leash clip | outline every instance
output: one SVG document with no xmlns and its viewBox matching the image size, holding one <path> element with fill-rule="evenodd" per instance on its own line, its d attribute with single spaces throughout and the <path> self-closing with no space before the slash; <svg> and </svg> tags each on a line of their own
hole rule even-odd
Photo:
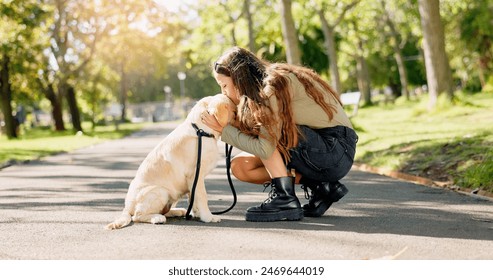
<svg viewBox="0 0 493 280">
<path fill-rule="evenodd" d="M 195 123 L 191 123 L 192 126 L 196 131 L 197 136 L 201 137 L 202 136 L 207 137 L 214 138 L 214 135 L 206 132 L 202 129 L 198 128 L 198 127 Z"/>
</svg>

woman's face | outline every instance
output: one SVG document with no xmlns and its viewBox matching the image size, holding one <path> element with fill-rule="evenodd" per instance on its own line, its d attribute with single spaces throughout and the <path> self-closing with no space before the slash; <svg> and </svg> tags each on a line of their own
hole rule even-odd
<svg viewBox="0 0 493 280">
<path fill-rule="evenodd" d="M 217 82 L 221 89 L 221 93 L 227 96 L 228 97 L 237 105 L 239 104 L 239 94 L 238 89 L 234 86 L 232 78 L 225 75 L 214 72 L 214 76 Z"/>
</svg>

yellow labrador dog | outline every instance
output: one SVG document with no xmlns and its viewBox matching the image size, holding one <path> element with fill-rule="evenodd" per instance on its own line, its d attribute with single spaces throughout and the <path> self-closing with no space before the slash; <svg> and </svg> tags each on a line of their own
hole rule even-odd
<svg viewBox="0 0 493 280">
<path fill-rule="evenodd" d="M 202 146 L 201 167 L 197 182 L 193 212 L 194 217 L 198 217 L 202 222 L 219 222 L 220 218 L 212 214 L 209 209 L 204 181 L 205 176 L 211 172 L 216 166 L 219 158 L 219 154 L 217 145 L 218 133 L 202 123 L 201 114 L 206 111 L 215 116 L 221 126 L 228 123 L 233 114 L 230 110 L 236 106 L 225 95 L 219 94 L 201 99 L 192 109 L 185 121 L 181 124 L 159 143 L 147 156 L 138 168 L 135 178 L 131 182 L 125 200 L 125 207 L 120 217 L 105 227 L 109 229 L 117 229 L 127 226 L 131 221 L 156 224 L 166 223 L 166 217 L 185 216 L 187 210 L 183 208 L 175 208 L 178 201 L 187 193 L 189 198 L 195 175 L 196 168 L 198 137 L 195 128 L 191 126 L 193 122 L 205 132 L 212 134 L 214 138 L 202 137 Z"/>
</svg>

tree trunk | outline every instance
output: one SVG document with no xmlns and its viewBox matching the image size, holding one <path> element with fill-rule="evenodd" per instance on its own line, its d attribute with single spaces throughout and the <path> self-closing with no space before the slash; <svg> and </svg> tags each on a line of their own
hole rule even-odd
<svg viewBox="0 0 493 280">
<path fill-rule="evenodd" d="M 236 37 L 235 29 L 235 25 L 233 22 L 232 27 L 230 32 L 231 36 L 232 44 L 233 46 L 237 46 L 238 45 Z"/>
<path fill-rule="evenodd" d="M 423 32 L 423 45 L 425 60 L 426 72 L 429 95 L 430 99 L 429 104 L 430 109 L 436 106 L 437 99 L 439 94 L 443 93 L 447 94 L 448 99 L 452 100 L 453 94 L 451 70 L 445 49 L 445 37 L 443 27 L 440 16 L 439 5 L 439 0 L 419 0 L 419 11 L 421 18 L 421 24 Z"/>
<path fill-rule="evenodd" d="M 478 74 L 480 82 L 481 87 L 482 91 L 486 85 L 486 80 L 484 71 L 482 67 L 481 66 L 480 62 L 477 64 L 479 65 L 478 70 Z"/>
<path fill-rule="evenodd" d="M 244 5 L 245 13 L 248 26 L 248 35 L 249 43 L 248 41 L 249 50 L 252 52 L 256 52 L 255 41 L 254 31 L 253 22 L 253 18 L 250 10 L 251 2 L 250 0 L 245 0 Z"/>
<path fill-rule="evenodd" d="M 1 111 L 3 112 L 7 137 L 8 139 L 17 138 L 17 131 L 16 129 L 18 125 L 15 120 L 12 113 L 13 112 L 11 103 L 12 99 L 12 95 L 10 83 L 9 79 L 10 79 L 9 69 L 10 59 L 8 56 L 4 55 L 0 62 L 0 87 L 1 85 L 0 94 Z"/>
<path fill-rule="evenodd" d="M 401 85 L 401 95 L 405 97 L 407 101 L 408 100 L 410 99 L 408 87 L 407 72 L 405 65 L 404 60 L 401 49 L 397 46 L 396 46 L 394 50 L 395 50 L 394 56 L 398 67 L 399 77 Z"/>
<path fill-rule="evenodd" d="M 491 73 L 489 65 L 492 60 L 492 59 L 491 55 L 485 52 L 485 53 L 480 54 L 479 61 L 479 69 L 478 69 L 481 86 L 482 91 L 486 85 L 488 78 L 489 75 L 485 75 L 485 73 Z M 489 46 L 487 49 L 491 49 Z"/>
<path fill-rule="evenodd" d="M 408 101 L 410 96 L 409 95 L 407 75 L 407 71 L 405 65 L 401 47 L 402 41 L 397 31 L 389 13 L 386 9 L 385 5 L 385 1 L 381 0 L 380 2 L 382 7 L 385 21 L 390 30 L 390 35 L 393 39 L 394 58 L 395 58 L 398 68 L 399 75 L 401 86 L 401 95 L 405 97 Z"/>
<path fill-rule="evenodd" d="M 337 54 L 335 46 L 335 35 L 334 28 L 329 25 L 324 15 L 323 11 L 319 10 L 318 12 L 320 19 L 322 23 L 322 28 L 324 35 L 324 42 L 325 46 L 328 56 L 329 60 L 331 81 L 332 85 L 337 93 L 340 94 L 342 93 L 342 89 L 338 67 L 338 61 Z"/>
<path fill-rule="evenodd" d="M 126 112 L 127 92 L 127 85 L 125 68 L 123 62 L 121 65 L 121 71 L 120 90 L 120 94 L 121 114 L 121 122 L 124 122 L 126 119 Z"/>
<path fill-rule="evenodd" d="M 56 132 L 57 131 L 65 131 L 65 127 L 63 119 L 62 101 L 56 94 L 52 84 L 49 84 L 45 90 L 45 94 L 46 98 L 50 101 L 52 108 L 52 116 L 54 123 Z"/>
<path fill-rule="evenodd" d="M 100 109 L 99 108 L 98 103 L 100 100 L 100 96 L 99 92 L 97 88 L 101 78 L 101 74 L 99 72 L 94 79 L 92 85 L 90 93 L 90 99 L 89 97 L 90 102 L 91 112 L 91 123 L 92 131 L 94 131 L 96 127 L 97 122 L 96 117 L 97 117 L 97 113 Z"/>
<path fill-rule="evenodd" d="M 357 75 L 358 87 L 362 97 L 363 102 L 362 106 L 370 105 L 372 104 L 371 95 L 370 82 L 370 78 L 367 64 L 365 58 L 360 54 L 364 53 L 363 51 L 363 44 L 361 41 L 358 43 L 359 53 L 356 59 L 357 61 Z"/>
<path fill-rule="evenodd" d="M 71 115 L 72 123 L 74 131 L 83 131 L 81 124 L 80 115 L 79 109 L 78 109 L 76 97 L 74 88 L 72 86 L 68 86 L 67 91 L 66 97 L 69 108 Z"/>
<path fill-rule="evenodd" d="M 292 0 L 281 0 L 281 18 L 282 32 L 284 40 L 286 47 L 286 58 L 288 63 L 300 65 L 301 63 L 301 57 L 299 48 L 297 32 L 293 18 L 291 8 Z"/>
</svg>

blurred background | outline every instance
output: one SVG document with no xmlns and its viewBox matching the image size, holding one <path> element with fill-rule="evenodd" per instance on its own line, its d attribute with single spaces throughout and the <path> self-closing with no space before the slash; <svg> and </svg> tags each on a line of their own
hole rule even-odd
<svg viewBox="0 0 493 280">
<path fill-rule="evenodd" d="M 89 121 L 94 126 L 110 121 L 160 121 L 180 118 L 196 99 L 220 92 L 212 76 L 211 65 L 224 50 L 236 45 L 247 48 L 270 61 L 283 61 L 309 66 L 321 74 L 340 93 L 358 91 L 362 93 L 361 107 L 400 98 L 411 99 L 424 94 L 430 94 L 429 107 L 436 106 L 436 97 L 442 94 L 452 101 L 455 91 L 479 92 L 493 88 L 491 76 L 493 51 L 493 5 L 491 0 L 336 0 L 182 0 L 0 0 L 0 59 L 1 133 L 11 138 L 17 137 L 15 127 L 21 124 L 29 126 L 49 126 L 58 132 L 69 128 L 82 132 L 81 122 Z"/>
</svg>

